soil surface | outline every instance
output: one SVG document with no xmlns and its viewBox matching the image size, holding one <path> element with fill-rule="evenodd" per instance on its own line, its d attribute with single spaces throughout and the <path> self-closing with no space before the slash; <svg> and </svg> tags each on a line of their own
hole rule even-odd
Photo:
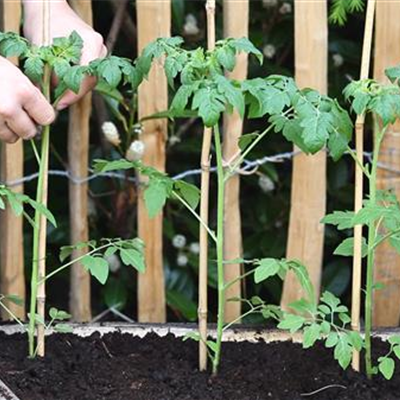
<svg viewBox="0 0 400 400">
<path fill-rule="evenodd" d="M 269 344 L 261 343 L 224 343 L 223 358 L 219 375 L 215 377 L 197 371 L 197 343 L 169 337 L 160 338 L 153 333 L 142 339 L 116 333 L 100 337 L 97 333 L 88 338 L 80 338 L 70 335 L 51 335 L 47 341 L 47 354 L 45 359 L 30 360 L 26 357 L 27 351 L 26 337 L 21 335 L 8 336 L 0 332 L 0 378 L 23 400 L 167 400 L 308 400 L 400 400 L 400 364 L 393 379 L 389 382 L 378 376 L 372 382 L 351 370 L 343 371 L 333 359 L 331 352 L 318 345 L 310 350 L 302 350 L 301 346 L 290 342 Z M 387 346 L 379 341 L 375 341 L 375 348 L 378 354 L 385 353 Z"/>
</svg>

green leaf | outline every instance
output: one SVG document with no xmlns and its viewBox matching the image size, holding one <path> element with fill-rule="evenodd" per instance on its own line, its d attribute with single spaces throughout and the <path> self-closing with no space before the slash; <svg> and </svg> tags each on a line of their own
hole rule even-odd
<svg viewBox="0 0 400 400">
<path fill-rule="evenodd" d="M 137 271 L 142 273 L 145 272 L 145 264 L 144 257 L 142 253 L 135 249 L 127 249 L 121 248 L 120 251 L 120 256 L 122 261 L 124 265 L 131 266 L 133 266 Z"/>
<path fill-rule="evenodd" d="M 181 85 L 177 91 L 172 101 L 170 106 L 171 110 L 182 111 L 185 109 L 193 92 L 195 88 L 193 85 Z"/>
<path fill-rule="evenodd" d="M 250 40 L 245 37 L 243 37 L 239 39 L 234 39 L 229 43 L 238 51 L 242 51 L 246 52 L 250 54 L 254 54 L 257 58 L 259 61 L 261 65 L 263 61 L 263 56 L 261 52 L 252 44 Z"/>
<path fill-rule="evenodd" d="M 389 336 L 388 342 L 393 345 L 400 345 L 400 336 L 398 335 L 394 335 L 390 337 Z"/>
<path fill-rule="evenodd" d="M 109 308 L 113 307 L 119 310 L 123 309 L 127 303 L 128 297 L 128 290 L 125 283 L 121 279 L 117 279 L 111 276 L 108 280 L 104 289 L 104 300 L 106 304 Z"/>
<path fill-rule="evenodd" d="M 71 325 L 63 323 L 59 323 L 54 326 L 54 330 L 59 333 L 65 333 L 63 334 L 69 333 L 73 333 L 73 329 Z"/>
<path fill-rule="evenodd" d="M 344 256 L 348 256 L 352 257 L 354 253 L 354 238 L 352 237 L 344 240 L 335 250 L 333 254 L 336 255 Z M 366 257 L 368 252 L 368 247 L 366 241 L 366 240 L 363 236 L 362 241 L 362 257 Z"/>
<path fill-rule="evenodd" d="M 348 211 L 335 211 L 331 214 L 329 214 L 324 217 L 321 221 L 321 223 L 328 224 L 336 225 L 339 230 L 349 229 L 354 227 L 353 219 L 354 217 L 354 212 Z"/>
<path fill-rule="evenodd" d="M 49 313 L 50 317 L 55 320 L 66 320 L 72 318 L 72 315 L 64 311 L 58 309 L 54 307 L 52 307 L 51 309 L 50 307 Z"/>
<path fill-rule="evenodd" d="M 218 75 L 214 78 L 218 88 L 219 93 L 224 95 L 228 103 L 234 107 L 238 112 L 241 118 L 243 119 L 244 115 L 245 108 L 245 104 L 244 97 L 240 88 L 236 87 L 232 81 L 222 75 Z"/>
<path fill-rule="evenodd" d="M 202 118 L 203 122 L 206 127 L 212 127 L 217 124 L 220 118 L 221 113 L 225 111 L 225 106 L 224 102 L 225 100 L 222 94 L 219 93 L 216 88 L 209 87 L 201 88 L 194 94 L 192 105 L 192 109 L 194 110 L 198 109 L 199 116 Z"/>
<path fill-rule="evenodd" d="M 313 324 L 304 328 L 303 341 L 303 348 L 306 349 L 312 347 L 315 343 L 321 336 L 321 329 L 319 324 L 315 323 L 313 323 Z"/>
<path fill-rule="evenodd" d="M 147 211 L 150 218 L 154 218 L 158 214 L 160 213 L 164 206 L 168 197 L 169 197 L 169 192 L 167 186 L 164 181 L 156 180 L 154 182 L 150 181 L 149 185 L 146 189 L 144 193 L 144 198 Z"/>
<path fill-rule="evenodd" d="M 69 68 L 69 69 L 65 74 L 63 78 L 63 83 L 76 94 L 79 93 L 82 81 L 85 79 L 88 69 L 86 66 L 73 66 Z"/>
<path fill-rule="evenodd" d="M 94 276 L 100 283 L 104 285 L 107 280 L 109 273 L 109 268 L 108 264 L 106 260 L 99 256 L 92 256 L 86 255 L 81 261 L 86 270 L 88 270 L 92 276 Z"/>
<path fill-rule="evenodd" d="M 332 348 L 336 346 L 339 340 L 339 336 L 336 332 L 332 331 L 333 332 L 330 332 L 326 339 L 325 343 L 325 347 L 330 348 Z"/>
<path fill-rule="evenodd" d="M 21 307 L 24 305 L 24 301 L 20 296 L 16 295 L 15 295 L 9 294 L 11 295 L 6 295 L 5 294 L 4 299 L 7 300 L 12 303 L 18 306 L 22 306 Z"/>
<path fill-rule="evenodd" d="M 215 52 L 216 57 L 218 61 L 222 66 L 224 68 L 229 71 L 233 71 L 234 68 L 236 64 L 236 58 L 235 51 L 232 47 L 228 46 L 222 46 L 224 47 L 217 48 Z"/>
<path fill-rule="evenodd" d="M 55 218 L 51 212 L 44 204 L 40 203 L 37 202 L 27 197 L 26 200 L 31 206 L 34 209 L 44 216 L 45 216 L 48 221 L 55 227 L 57 227 L 57 224 Z"/>
<path fill-rule="evenodd" d="M 258 266 L 255 270 L 254 275 L 254 279 L 255 283 L 259 283 L 267 279 L 272 276 L 276 275 L 279 271 L 281 267 L 279 261 L 275 259 L 271 258 L 260 259 Z"/>
<path fill-rule="evenodd" d="M 111 56 L 101 60 L 97 67 L 97 76 L 105 80 L 109 85 L 116 88 L 121 81 L 122 77 L 122 73 L 120 69 L 120 62 L 118 58 L 119 57 Z"/>
<path fill-rule="evenodd" d="M 292 334 L 301 329 L 306 320 L 305 319 L 304 317 L 297 315 L 285 313 L 283 319 L 278 325 L 278 328 L 281 329 L 289 330 Z"/>
<path fill-rule="evenodd" d="M 166 294 L 166 298 L 168 306 L 174 310 L 178 311 L 187 321 L 193 322 L 197 320 L 197 305 L 189 298 L 185 295 L 175 290 L 167 290 Z"/>
<path fill-rule="evenodd" d="M 255 132 L 253 133 L 245 134 L 240 137 L 238 143 L 238 145 L 241 151 L 244 151 L 253 141 L 259 137 L 259 132 Z"/>
<path fill-rule="evenodd" d="M 334 358 L 338 361 L 340 366 L 344 369 L 346 369 L 349 365 L 351 361 L 353 349 L 349 341 L 348 337 L 344 334 L 340 334 L 339 339 L 335 347 L 334 352 Z"/>
<path fill-rule="evenodd" d="M 354 331 L 350 331 L 346 334 L 348 334 L 348 337 L 352 345 L 355 349 L 357 351 L 361 351 L 361 350 L 364 346 L 363 340 L 359 332 Z"/>
<path fill-rule="evenodd" d="M 400 345 L 397 345 L 393 347 L 393 351 L 396 357 L 400 360 Z"/>
<path fill-rule="evenodd" d="M 38 56 L 34 56 L 29 58 L 25 61 L 24 67 L 24 71 L 25 73 L 32 81 L 37 83 L 41 81 L 42 78 L 44 73 L 44 63 L 40 57 Z"/>
<path fill-rule="evenodd" d="M 389 357 L 379 357 L 378 360 L 378 368 L 381 373 L 384 377 L 385 379 L 389 380 L 393 377 L 395 367 L 395 363 L 393 359 Z"/>
<path fill-rule="evenodd" d="M 199 203 L 200 199 L 200 190 L 195 186 L 186 182 L 181 180 L 178 180 L 174 182 L 174 188 L 183 199 L 188 203 L 190 207 L 194 210 L 196 209 Z"/>
<path fill-rule="evenodd" d="M 97 159 L 94 162 L 93 166 L 95 174 L 96 173 L 102 173 L 106 172 L 122 170 L 133 169 L 135 164 L 125 159 L 121 159 L 112 161 Z"/>
<path fill-rule="evenodd" d="M 309 153 L 315 153 L 323 148 L 333 128 L 331 124 L 331 118 L 328 114 L 324 113 L 319 113 L 301 121 L 300 125 L 303 129 L 302 136 L 304 143 Z"/>
</svg>

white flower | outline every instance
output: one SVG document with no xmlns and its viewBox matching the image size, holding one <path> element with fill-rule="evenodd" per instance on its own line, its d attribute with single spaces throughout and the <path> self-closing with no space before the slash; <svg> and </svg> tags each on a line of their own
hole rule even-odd
<svg viewBox="0 0 400 400">
<path fill-rule="evenodd" d="M 169 144 L 172 146 L 181 142 L 181 140 L 178 136 L 174 135 L 169 138 Z"/>
<path fill-rule="evenodd" d="M 196 17 L 192 14 L 188 14 L 185 19 L 185 23 L 183 29 L 183 30 L 185 34 L 190 36 L 194 36 L 199 34 L 200 30 L 198 27 L 197 21 Z"/>
<path fill-rule="evenodd" d="M 265 8 L 274 7 L 278 4 L 278 0 L 263 0 L 263 7 Z"/>
<path fill-rule="evenodd" d="M 120 269 L 121 265 L 121 263 L 119 257 L 115 254 L 113 254 L 107 257 L 106 258 L 107 263 L 108 261 L 110 271 L 114 273 L 118 271 Z"/>
<path fill-rule="evenodd" d="M 292 11 L 292 5 L 290 3 L 284 2 L 286 3 L 283 3 L 279 10 L 279 13 L 283 15 L 288 14 L 290 14 Z"/>
<path fill-rule="evenodd" d="M 333 63 L 336 68 L 338 68 L 342 66 L 344 62 L 344 59 L 342 55 L 338 53 L 334 54 L 333 53 L 332 60 L 333 58 Z"/>
<path fill-rule="evenodd" d="M 184 254 L 179 254 L 177 258 L 177 265 L 181 267 L 183 267 L 187 265 L 188 263 L 188 257 Z"/>
<path fill-rule="evenodd" d="M 263 51 L 264 56 L 268 59 L 272 59 L 275 55 L 276 54 L 276 50 L 275 46 L 271 44 L 268 44 L 264 46 Z"/>
<path fill-rule="evenodd" d="M 102 123 L 102 130 L 104 135 L 108 142 L 109 142 L 115 146 L 118 146 L 121 142 L 119 133 L 117 128 L 113 122 L 109 121 Z"/>
<path fill-rule="evenodd" d="M 134 140 L 131 144 L 129 148 L 126 153 L 126 159 L 130 161 L 136 161 L 141 159 L 143 155 L 145 150 L 145 143 L 139 140 Z"/>
<path fill-rule="evenodd" d="M 195 254 L 199 254 L 200 252 L 200 246 L 198 242 L 194 242 L 190 244 L 189 249 L 191 253 Z"/>
<path fill-rule="evenodd" d="M 141 135 L 143 132 L 143 125 L 139 123 L 137 124 L 135 124 L 133 128 L 133 132 L 138 135 Z"/>
<path fill-rule="evenodd" d="M 275 189 L 275 185 L 273 181 L 267 176 L 265 175 L 261 175 L 258 182 L 259 186 L 264 193 L 267 193 L 272 191 Z"/>
<path fill-rule="evenodd" d="M 173 247 L 178 248 L 176 249 L 181 249 L 185 247 L 186 245 L 186 238 L 184 235 L 178 234 L 173 237 L 172 242 Z"/>
</svg>

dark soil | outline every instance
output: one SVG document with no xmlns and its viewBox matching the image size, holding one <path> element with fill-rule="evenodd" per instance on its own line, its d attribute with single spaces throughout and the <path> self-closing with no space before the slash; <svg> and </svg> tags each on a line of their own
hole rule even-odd
<svg viewBox="0 0 400 400">
<path fill-rule="evenodd" d="M 228 343 L 224 344 L 221 370 L 216 378 L 207 373 L 200 373 L 197 369 L 197 343 L 181 341 L 172 337 L 160 338 L 152 334 L 143 339 L 115 333 L 101 337 L 97 334 L 84 339 L 69 335 L 53 335 L 47 339 L 47 355 L 45 359 L 33 361 L 26 358 L 26 337 L 21 335 L 8 336 L 0 332 L 0 378 L 23 400 L 102 400 L 308 400 L 400 400 L 400 367 L 389 383 L 379 376 L 372 381 L 350 370 L 342 371 L 333 359 L 331 353 L 319 345 L 310 350 L 302 350 L 301 346 L 287 342 L 270 344 Z M 375 348 L 380 355 L 386 351 L 386 345 L 379 341 L 375 341 Z M 326 389 L 312 395 L 305 395 L 325 387 Z M 341 385 L 346 388 L 331 387 L 327 385 Z"/>
</svg>

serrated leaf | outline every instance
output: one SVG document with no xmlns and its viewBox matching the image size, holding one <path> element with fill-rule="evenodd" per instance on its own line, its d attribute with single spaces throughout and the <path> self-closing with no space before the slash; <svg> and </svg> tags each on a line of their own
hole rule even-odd
<svg viewBox="0 0 400 400">
<path fill-rule="evenodd" d="M 196 209 L 199 203 L 200 199 L 200 190 L 195 186 L 186 182 L 181 180 L 178 180 L 174 182 L 174 188 L 184 200 L 188 203 L 190 207 L 194 210 Z"/>
<path fill-rule="evenodd" d="M 133 266 L 137 271 L 142 273 L 145 272 L 145 266 L 144 257 L 142 253 L 135 249 L 127 249 L 121 248 L 120 251 L 120 256 L 122 261 L 124 265 L 131 266 Z"/>
<path fill-rule="evenodd" d="M 43 76 L 44 72 L 44 63 L 40 57 L 38 56 L 32 56 L 34 57 L 30 57 L 25 61 L 24 66 L 24 71 L 27 76 L 34 82 L 36 83 L 40 82 Z"/>
<path fill-rule="evenodd" d="M 339 230 L 349 229 L 354 227 L 353 219 L 355 214 L 353 213 L 355 212 L 347 211 L 335 211 L 331 214 L 329 214 L 322 218 L 321 223 L 328 224 L 336 225 Z"/>
<path fill-rule="evenodd" d="M 52 307 L 51 309 L 50 307 L 49 313 L 50 317 L 55 320 L 66 320 L 72 318 L 72 315 L 64 311 L 58 309 L 54 307 Z"/>
<path fill-rule="evenodd" d="M 304 317 L 298 315 L 290 314 L 285 314 L 283 320 L 278 324 L 278 328 L 281 329 L 289 330 L 292 334 L 301 329 L 306 320 L 305 319 Z"/>
<path fill-rule="evenodd" d="M 304 328 L 303 339 L 303 348 L 306 349 L 312 347 L 315 343 L 320 337 L 321 329 L 319 324 L 315 323 L 313 323 L 313 324 Z"/>
<path fill-rule="evenodd" d="M 348 256 L 352 257 L 354 254 L 354 238 L 352 237 L 344 240 L 335 250 L 333 254 L 336 255 L 344 256 Z M 362 238 L 362 257 L 366 257 L 368 253 L 368 247 L 365 238 Z"/>
<path fill-rule="evenodd" d="M 101 257 L 97 256 L 92 256 L 86 255 L 81 261 L 83 265 L 90 273 L 93 276 L 102 284 L 104 285 L 109 275 L 109 266 L 106 260 Z"/>
<path fill-rule="evenodd" d="M 156 180 L 151 182 L 144 192 L 144 198 L 147 211 L 150 218 L 154 218 L 158 214 L 160 213 L 164 206 L 169 195 L 167 186 L 166 186 L 165 182 Z"/>
<path fill-rule="evenodd" d="M 337 343 L 334 350 L 334 357 L 339 363 L 339 365 L 343 368 L 341 369 L 346 369 L 349 365 L 351 361 L 352 355 L 352 347 L 349 343 L 347 336 L 343 334 L 341 334 Z"/>
<path fill-rule="evenodd" d="M 264 258 L 266 259 L 261 259 L 258 266 L 255 270 L 254 275 L 254 279 L 255 283 L 259 283 L 267 279 L 272 276 L 276 275 L 280 269 L 280 264 L 278 260 L 271 258 Z"/>
<path fill-rule="evenodd" d="M 259 132 L 255 132 L 253 133 L 245 134 L 240 137 L 238 143 L 238 145 L 241 151 L 244 151 L 258 136 L 259 138 Z"/>
<path fill-rule="evenodd" d="M 326 339 L 325 344 L 325 346 L 328 348 L 332 348 L 336 346 L 339 340 L 339 336 L 336 332 L 332 331 L 332 333 L 331 331 Z"/>
</svg>

